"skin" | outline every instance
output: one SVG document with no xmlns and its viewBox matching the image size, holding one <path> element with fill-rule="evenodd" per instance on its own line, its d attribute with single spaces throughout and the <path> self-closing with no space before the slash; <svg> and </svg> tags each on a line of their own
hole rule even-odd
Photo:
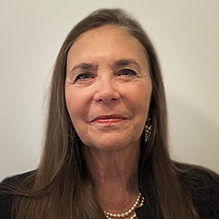
<svg viewBox="0 0 219 219">
<path fill-rule="evenodd" d="M 96 192 L 103 209 L 110 212 L 116 213 L 120 213 L 128 210 L 136 200 L 138 193 L 138 163 L 140 151 L 140 138 L 144 128 L 147 118 L 150 102 L 152 87 L 145 50 L 138 40 L 121 28 L 116 26 L 106 26 L 91 30 L 82 34 L 70 48 L 67 59 L 67 64 L 65 90 L 66 103 L 69 114 L 76 131 L 82 142 L 82 152 L 88 167 L 91 172 L 95 185 Z"/>
</svg>

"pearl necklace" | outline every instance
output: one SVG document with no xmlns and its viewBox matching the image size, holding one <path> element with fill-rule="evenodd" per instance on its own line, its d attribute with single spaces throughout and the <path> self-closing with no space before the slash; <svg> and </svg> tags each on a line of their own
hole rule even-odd
<svg viewBox="0 0 219 219">
<path fill-rule="evenodd" d="M 122 218 L 127 217 L 133 213 L 135 209 L 139 204 L 140 200 L 141 200 L 140 206 L 142 206 L 144 204 L 144 200 L 145 200 L 141 193 L 139 192 L 137 199 L 133 206 L 126 212 L 121 214 L 115 214 L 104 211 L 106 218 L 111 219 L 113 218 L 111 217 L 116 218 Z M 135 214 L 131 217 L 129 218 L 132 219 L 136 218 L 136 214 Z"/>
</svg>

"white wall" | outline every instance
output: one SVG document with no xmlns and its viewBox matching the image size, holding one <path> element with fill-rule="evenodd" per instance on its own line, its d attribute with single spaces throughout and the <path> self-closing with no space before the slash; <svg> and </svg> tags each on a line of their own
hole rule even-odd
<svg viewBox="0 0 219 219">
<path fill-rule="evenodd" d="M 154 43 L 160 58 L 166 89 L 169 114 L 171 155 L 176 159 L 181 161 L 203 165 L 219 172 L 219 67 L 219 0 L 213 0 L 129 0 L 95 0 L 89 1 L 75 0 L 47 0 L 43 1 L 37 0 L 0 0 L 0 180 L 7 176 L 23 172 L 37 167 L 40 157 L 43 133 L 46 115 L 46 94 L 55 58 L 62 43 L 67 34 L 74 25 L 93 10 L 104 7 L 121 7 L 133 14 L 142 24 Z"/>
</svg>

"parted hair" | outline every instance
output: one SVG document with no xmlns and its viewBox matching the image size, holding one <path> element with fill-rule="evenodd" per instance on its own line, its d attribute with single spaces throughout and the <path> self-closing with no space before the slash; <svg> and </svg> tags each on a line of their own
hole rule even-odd
<svg viewBox="0 0 219 219">
<path fill-rule="evenodd" d="M 152 44 L 146 33 L 138 22 L 124 11 L 120 9 L 101 9 L 94 12 L 85 18 L 74 27 L 68 35 L 63 44 L 57 57 L 52 77 L 50 92 L 47 127 L 46 128 L 44 149 L 39 167 L 24 181 L 20 187 L 13 205 L 16 219 L 58 219 L 62 218 L 71 219 L 88 219 L 105 218 L 103 211 L 99 205 L 89 171 L 86 167 L 80 148 L 80 140 L 75 131 L 66 107 L 65 95 L 66 64 L 68 52 L 70 48 L 81 34 L 87 31 L 107 25 L 114 25 L 122 28 L 135 38 L 143 45 L 147 59 L 148 59 L 152 84 L 152 93 L 149 114 L 151 124 L 153 128 L 150 141 L 144 141 L 144 131 L 142 135 L 141 152 L 139 164 L 139 183 L 147 192 L 148 201 L 153 196 L 157 206 L 157 218 L 162 216 L 166 219 L 198 219 L 199 217 L 196 212 L 189 193 L 180 177 L 180 169 L 176 163 L 171 160 L 168 149 L 167 128 L 167 117 L 165 95 L 164 87 L 160 67 L 156 53 Z"/>
</svg>

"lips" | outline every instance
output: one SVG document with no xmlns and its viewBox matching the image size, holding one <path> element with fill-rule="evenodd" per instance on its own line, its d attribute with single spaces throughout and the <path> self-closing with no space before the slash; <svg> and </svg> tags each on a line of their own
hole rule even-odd
<svg viewBox="0 0 219 219">
<path fill-rule="evenodd" d="M 92 120 L 92 122 L 96 123 L 109 124 L 120 122 L 126 119 L 123 116 L 115 114 L 112 115 L 103 115 L 99 116 Z"/>
</svg>

